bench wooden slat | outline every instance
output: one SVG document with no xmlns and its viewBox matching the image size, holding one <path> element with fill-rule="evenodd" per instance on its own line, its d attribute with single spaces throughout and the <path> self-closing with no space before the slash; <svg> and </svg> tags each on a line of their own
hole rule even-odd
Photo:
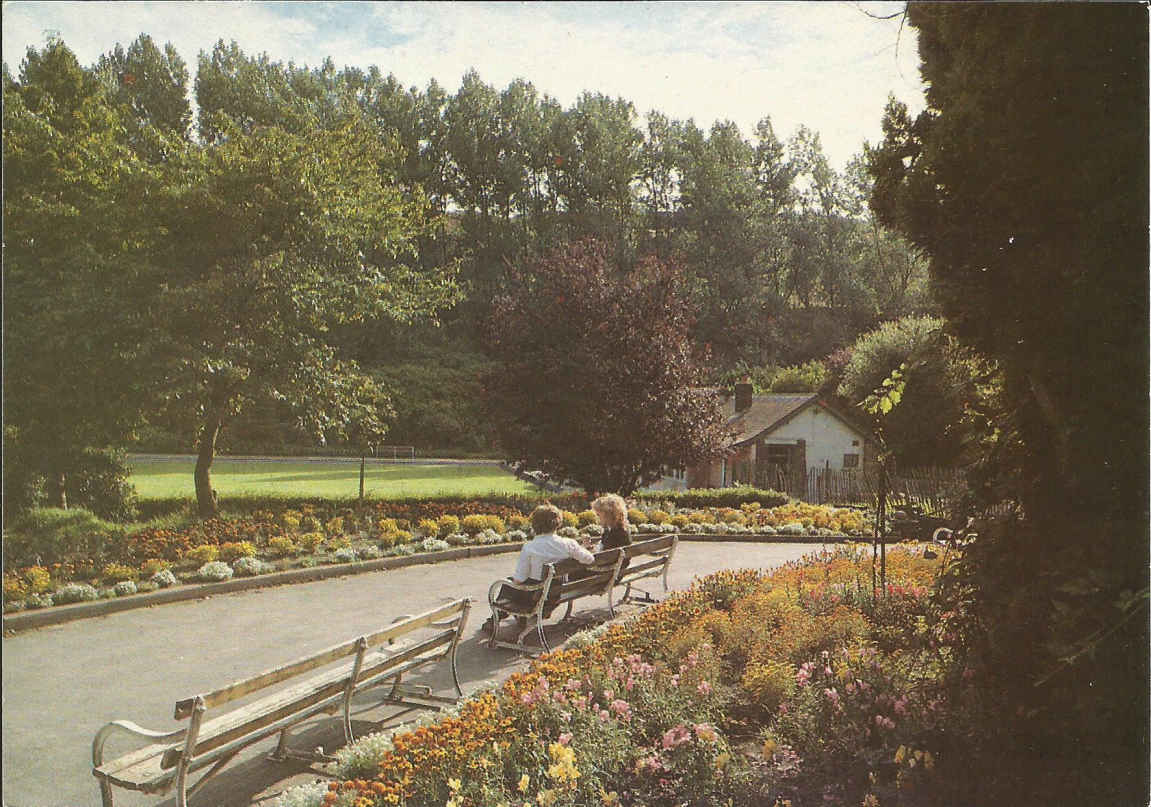
<svg viewBox="0 0 1151 807">
<path fill-rule="evenodd" d="M 325 701 L 339 702 L 346 688 L 350 671 L 346 668 L 339 668 L 251 704 L 202 724 L 193 753 L 194 758 L 215 758 L 232 750 L 232 740 L 243 739 L 246 744 L 273 733 L 268 726 L 301 711 L 324 711 L 311 708 Z M 454 630 L 443 632 L 394 652 L 380 651 L 365 656 L 357 688 L 362 687 L 362 681 L 370 677 L 393 677 L 398 673 L 393 669 L 411 659 L 437 647 L 449 645 L 455 634 Z M 162 768 L 174 767 L 179 761 L 183 746 L 174 746 L 165 751 Z M 418 659 L 417 665 L 433 659 Z"/>
<path fill-rule="evenodd" d="M 323 650 L 312 656 L 256 675 L 202 695 L 205 705 L 208 709 L 218 706 L 312 670 L 317 669 L 356 652 L 358 640 L 350 640 Z M 367 646 L 371 647 L 442 619 L 452 613 L 463 613 L 462 601 L 457 601 L 449 605 L 430 610 L 403 622 L 366 636 Z M 175 704 L 174 719 L 184 719 L 191 715 L 195 697 L 180 700 Z"/>
</svg>

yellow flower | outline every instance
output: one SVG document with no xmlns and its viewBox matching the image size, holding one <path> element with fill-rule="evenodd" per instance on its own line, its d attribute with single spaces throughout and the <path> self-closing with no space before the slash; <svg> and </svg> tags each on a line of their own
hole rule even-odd
<svg viewBox="0 0 1151 807">
<path fill-rule="evenodd" d="M 924 752 L 924 765 L 927 770 L 933 770 L 935 762 L 934 757 L 930 752 Z"/>
<path fill-rule="evenodd" d="M 894 760 L 897 764 L 903 762 L 906 757 L 907 753 L 907 749 L 904 745 L 900 745 L 895 754 Z"/>
<path fill-rule="evenodd" d="M 769 739 L 764 742 L 762 749 L 762 753 L 765 759 L 769 759 L 773 756 L 774 752 L 777 747 L 777 743 L 772 739 Z"/>
<path fill-rule="evenodd" d="M 600 793 L 602 804 L 606 807 L 617 807 L 619 804 L 619 797 L 616 791 L 605 792 L 601 786 Z"/>
<path fill-rule="evenodd" d="M 715 763 L 715 768 L 719 771 L 723 770 L 730 759 L 730 753 L 724 752 L 717 756 Z"/>
<path fill-rule="evenodd" d="M 540 791 L 537 795 L 537 799 L 539 803 L 540 807 L 552 807 L 556 799 L 555 791 L 546 789 Z"/>
<path fill-rule="evenodd" d="M 449 789 L 454 792 L 459 791 L 462 785 L 461 780 L 453 778 L 449 778 L 447 782 Z"/>
<path fill-rule="evenodd" d="M 518 783 L 518 788 L 521 793 L 526 793 L 530 785 L 530 776 L 524 773 L 521 777 Z"/>
</svg>

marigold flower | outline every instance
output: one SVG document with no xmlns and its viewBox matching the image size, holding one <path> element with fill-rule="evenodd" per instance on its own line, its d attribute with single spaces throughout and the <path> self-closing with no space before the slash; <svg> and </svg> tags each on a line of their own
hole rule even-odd
<svg viewBox="0 0 1151 807">
<path fill-rule="evenodd" d="M 530 777 L 527 773 L 521 776 L 521 777 L 518 783 L 518 788 L 521 793 L 526 793 L 530 785 Z"/>
</svg>

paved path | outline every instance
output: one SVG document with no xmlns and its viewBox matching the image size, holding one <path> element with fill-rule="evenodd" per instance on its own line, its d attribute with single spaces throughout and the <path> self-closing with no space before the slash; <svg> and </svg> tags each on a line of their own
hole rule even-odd
<svg viewBox="0 0 1151 807">
<path fill-rule="evenodd" d="M 112 719 L 127 719 L 156 730 L 180 727 L 171 718 L 174 701 L 277 665 L 388 624 L 397 616 L 420 612 L 453 597 L 472 596 L 476 604 L 458 655 L 464 693 L 521 669 L 527 662 L 510 650 L 493 651 L 479 644 L 481 622 L 487 617 L 486 592 L 491 581 L 509 572 L 515 556 L 496 555 L 371 573 L 339 579 L 237 593 L 121 613 L 32 631 L 3 639 L 3 802 L 6 807 L 77 807 L 100 804 L 97 784 L 90 772 L 90 742 L 98 728 Z M 272 764 L 263 759 L 275 741 L 270 739 L 246 751 L 190 801 L 193 807 L 230 807 L 265 803 L 285 786 L 317 778 L 303 763 Z M 673 588 L 685 588 L 695 576 L 726 568 L 774 566 L 818 549 L 820 545 L 681 542 L 669 579 Z M 332 717 L 306 726 L 294 738 L 293 747 L 339 746 L 338 720 Z M 369 699 L 353 717 L 358 735 L 375 728 L 390 715 L 386 709 L 372 709 Z M 117 805 L 174 805 L 170 795 L 163 800 L 117 789 Z M 441 693 L 450 694 L 450 673 L 438 670 L 422 681 Z M 130 749 L 115 737 L 106 746 L 109 757 Z"/>
</svg>

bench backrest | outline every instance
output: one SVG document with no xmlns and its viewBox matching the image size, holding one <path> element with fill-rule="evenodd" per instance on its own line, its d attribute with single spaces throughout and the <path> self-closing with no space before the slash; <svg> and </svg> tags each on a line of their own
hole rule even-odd
<svg viewBox="0 0 1151 807">
<path fill-rule="evenodd" d="M 592 564 L 583 564 L 574 559 L 566 559 L 550 565 L 555 575 L 548 590 L 548 599 L 564 598 L 581 594 L 601 592 L 613 582 L 624 554 L 620 548 L 595 553 Z M 567 579 L 575 572 L 580 573 L 577 579 Z"/>
<path fill-rule="evenodd" d="M 641 555 L 651 554 L 658 555 L 666 555 L 675 547 L 678 541 L 678 534 L 670 534 L 659 537 L 631 543 L 623 547 L 627 557 L 631 559 Z"/>
<path fill-rule="evenodd" d="M 187 719 L 195 713 L 198 700 L 206 710 L 287 681 L 345 658 L 358 656 L 354 665 L 334 675 L 319 688 L 301 685 L 300 698 L 293 698 L 290 690 L 281 709 L 265 713 L 239 714 L 235 723 L 213 737 L 199 738 L 192 753 L 199 756 L 227 745 L 284 720 L 294 714 L 331 699 L 347 691 L 353 670 L 357 673 L 354 685 L 388 677 L 448 654 L 457 641 L 470 607 L 470 599 L 464 598 L 397 622 L 382 630 L 330 647 L 315 654 L 200 695 L 177 701 L 174 714 L 175 719 Z M 439 629 L 434 634 L 384 657 L 373 656 L 371 664 L 361 664 L 366 650 L 412 633 L 423 628 Z M 176 747 L 163 754 L 162 767 L 171 767 L 177 763 L 182 752 Z"/>
</svg>

